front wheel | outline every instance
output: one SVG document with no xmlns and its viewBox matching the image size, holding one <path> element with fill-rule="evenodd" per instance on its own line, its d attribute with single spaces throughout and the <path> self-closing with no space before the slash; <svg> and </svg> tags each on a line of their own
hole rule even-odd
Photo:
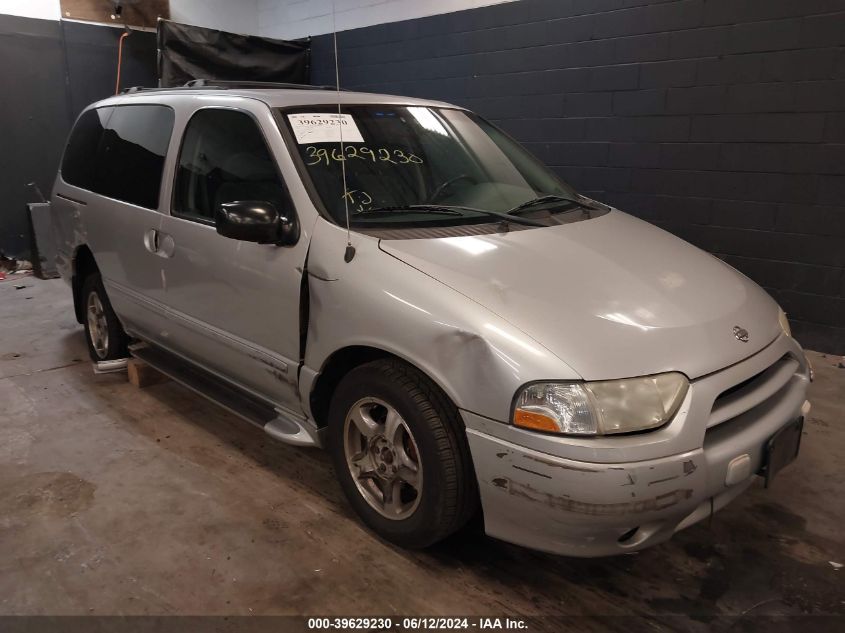
<svg viewBox="0 0 845 633">
<path fill-rule="evenodd" d="M 463 426 L 456 408 L 440 390 L 423 374 L 401 361 L 389 359 L 371 362 L 353 370 L 339 383 L 332 400 L 329 415 L 329 449 L 342 487 L 349 501 L 364 523 L 385 539 L 405 547 L 422 548 L 441 540 L 464 525 L 477 508 L 477 490 Z"/>
<path fill-rule="evenodd" d="M 84 328 L 90 357 L 94 362 L 126 358 L 128 339 L 108 299 L 99 273 L 93 273 L 85 279 L 82 289 L 82 299 L 85 310 Z"/>
</svg>

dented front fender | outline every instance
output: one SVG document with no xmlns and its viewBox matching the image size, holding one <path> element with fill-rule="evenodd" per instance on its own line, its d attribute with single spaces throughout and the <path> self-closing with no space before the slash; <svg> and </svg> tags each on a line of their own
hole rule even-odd
<svg viewBox="0 0 845 633">
<path fill-rule="evenodd" d="M 324 221 L 317 221 L 308 261 L 310 306 L 303 377 L 316 374 L 334 351 L 350 346 L 365 346 L 381 349 L 402 358 L 425 373 L 443 389 L 458 407 L 500 421 L 507 420 L 516 390 L 529 381 L 553 378 L 567 380 L 580 378 L 575 372 L 540 343 L 484 307 L 381 250 L 377 239 L 356 233 L 351 234 L 355 255 L 349 263 L 344 260 L 347 236 L 346 230 Z"/>
</svg>

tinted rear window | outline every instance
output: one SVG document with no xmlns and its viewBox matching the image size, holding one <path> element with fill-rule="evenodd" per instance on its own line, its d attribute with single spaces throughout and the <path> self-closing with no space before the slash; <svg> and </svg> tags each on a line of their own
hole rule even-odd
<svg viewBox="0 0 845 633">
<path fill-rule="evenodd" d="M 94 109 L 83 114 L 71 133 L 62 164 L 62 177 L 67 183 L 109 197 L 147 208 L 157 208 L 165 158 L 174 122 L 174 113 L 170 107 L 158 105 L 132 105 Z"/>
<path fill-rule="evenodd" d="M 100 108 L 85 112 L 78 120 L 69 138 L 61 168 L 62 178 L 69 184 L 85 189 L 92 190 L 95 171 L 97 151 L 102 138 L 106 123 L 113 108 Z"/>
<path fill-rule="evenodd" d="M 147 208 L 157 208 L 165 158 L 174 122 L 174 111 L 167 106 L 150 105 L 116 107 L 108 122 L 98 154 L 98 167 L 93 190 L 103 195 Z"/>
</svg>

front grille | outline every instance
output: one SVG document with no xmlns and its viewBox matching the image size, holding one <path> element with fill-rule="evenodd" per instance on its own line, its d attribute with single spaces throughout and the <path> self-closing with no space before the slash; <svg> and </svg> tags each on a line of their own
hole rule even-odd
<svg viewBox="0 0 845 633">
<path fill-rule="evenodd" d="M 708 428 L 722 424 L 759 407 L 778 394 L 785 388 L 799 367 L 798 361 L 790 355 L 785 355 L 765 370 L 746 379 L 721 392 L 714 402 L 707 425 Z"/>
</svg>

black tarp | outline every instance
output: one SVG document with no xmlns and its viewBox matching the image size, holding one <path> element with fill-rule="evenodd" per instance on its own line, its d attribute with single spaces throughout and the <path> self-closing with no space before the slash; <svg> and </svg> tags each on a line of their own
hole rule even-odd
<svg viewBox="0 0 845 633">
<path fill-rule="evenodd" d="M 180 86 L 193 79 L 207 79 L 298 83 L 307 84 L 310 80 L 310 39 L 287 41 L 239 34 L 182 24 L 161 19 L 158 24 L 158 68 L 160 87 Z"/>
</svg>

